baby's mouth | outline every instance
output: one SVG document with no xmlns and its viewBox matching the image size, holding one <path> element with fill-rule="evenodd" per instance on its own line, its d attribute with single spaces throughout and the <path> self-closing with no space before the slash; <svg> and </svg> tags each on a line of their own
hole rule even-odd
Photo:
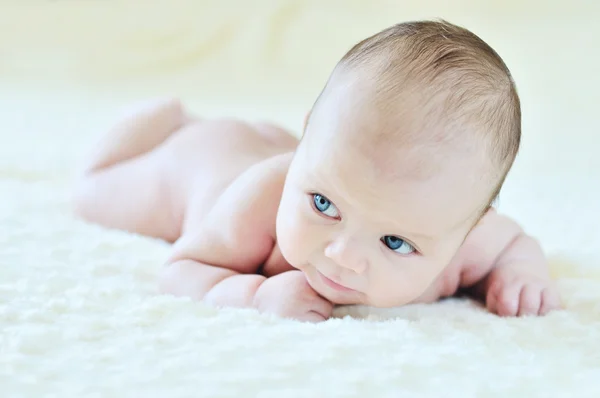
<svg viewBox="0 0 600 398">
<path fill-rule="evenodd" d="M 332 279 L 326 276 L 319 271 L 317 271 L 318 274 L 324 284 L 333 289 L 342 292 L 354 292 L 355 290 L 340 284 Z"/>
</svg>

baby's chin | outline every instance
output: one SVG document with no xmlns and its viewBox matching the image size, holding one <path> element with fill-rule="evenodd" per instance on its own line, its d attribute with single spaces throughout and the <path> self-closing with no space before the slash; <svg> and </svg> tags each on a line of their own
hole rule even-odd
<svg viewBox="0 0 600 398">
<path fill-rule="evenodd" d="M 366 297 L 364 293 L 335 284 L 335 282 L 329 280 L 315 268 L 311 266 L 307 267 L 301 267 L 299 268 L 304 274 L 310 286 L 320 295 L 334 304 L 341 305 L 345 305 L 366 304 Z"/>
</svg>

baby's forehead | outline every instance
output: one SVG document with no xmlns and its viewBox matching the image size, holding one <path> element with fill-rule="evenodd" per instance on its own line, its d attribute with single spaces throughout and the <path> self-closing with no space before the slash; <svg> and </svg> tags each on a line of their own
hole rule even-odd
<svg viewBox="0 0 600 398">
<path fill-rule="evenodd" d="M 321 125 L 317 118 L 303 144 L 306 156 L 303 165 L 309 181 L 317 183 L 316 189 L 324 189 L 334 194 L 332 200 L 341 200 L 366 217 L 379 219 L 383 222 L 396 216 L 404 220 L 411 219 L 411 224 L 426 225 L 434 231 L 447 229 L 475 214 L 486 199 L 486 193 L 489 189 L 483 179 L 482 164 L 478 155 L 472 158 L 439 143 L 431 141 L 404 141 L 373 132 L 373 128 L 381 126 L 381 122 L 370 125 L 363 120 L 351 117 L 342 121 L 332 118 Z M 377 135 L 381 136 L 376 141 L 369 138 Z"/>
<path fill-rule="evenodd" d="M 361 110 L 357 109 L 353 114 L 348 114 L 345 118 L 334 115 L 312 119 L 305 137 L 308 149 L 325 160 L 338 162 L 348 160 L 355 162 L 360 161 L 363 171 L 367 174 L 374 174 L 378 179 L 391 180 L 401 178 L 424 180 L 440 172 L 444 164 L 454 160 L 459 153 L 449 143 L 437 138 L 435 134 L 412 129 L 414 124 L 402 122 L 401 118 L 389 118 L 365 109 Z M 466 159 L 462 153 L 459 159 Z"/>
<path fill-rule="evenodd" d="M 344 139 L 365 145 L 377 145 L 393 139 L 399 144 L 404 143 L 409 144 L 409 140 L 423 142 L 427 140 L 441 141 L 451 138 L 443 129 L 445 123 L 435 112 L 439 107 L 439 102 L 443 101 L 443 95 L 432 97 L 423 95 L 419 89 L 408 87 L 402 90 L 394 90 L 393 94 L 388 93 L 376 84 L 367 79 L 360 79 L 342 75 L 331 80 L 312 110 L 307 127 L 308 133 L 313 133 L 323 140 L 330 139 L 332 134 L 338 140 Z"/>
<path fill-rule="evenodd" d="M 351 81 L 346 84 L 342 82 L 334 85 L 318 103 L 310 117 L 305 134 L 306 138 L 316 145 L 336 148 L 339 156 L 352 156 L 361 155 L 384 175 L 398 173 L 406 177 L 425 178 L 433 174 L 450 161 L 467 161 L 478 166 L 481 171 L 489 160 L 487 144 L 471 127 L 450 118 L 442 117 L 438 114 L 438 100 L 433 99 L 426 101 L 409 91 L 404 95 L 387 100 L 369 86 Z"/>
<path fill-rule="evenodd" d="M 427 101 L 411 90 L 392 99 L 380 93 L 376 86 L 364 80 L 354 79 L 351 75 L 333 78 L 331 84 L 313 110 L 305 131 L 306 146 L 326 160 L 361 162 L 363 173 L 370 179 L 393 181 L 397 179 L 424 181 L 454 170 L 470 178 L 484 177 L 486 169 L 490 168 L 485 143 L 465 126 L 436 115 L 437 103 L 434 99 Z"/>
</svg>

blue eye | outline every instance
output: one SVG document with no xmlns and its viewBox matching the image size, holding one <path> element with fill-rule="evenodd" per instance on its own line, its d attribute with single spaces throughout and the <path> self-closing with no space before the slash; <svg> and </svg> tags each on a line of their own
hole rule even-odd
<svg viewBox="0 0 600 398">
<path fill-rule="evenodd" d="M 390 249 L 398 253 L 403 254 L 410 254 L 414 252 L 415 248 L 410 244 L 402 239 L 395 236 L 384 236 L 382 239 L 383 243 Z"/>
<path fill-rule="evenodd" d="M 319 212 L 324 214 L 329 217 L 335 218 L 339 216 L 339 213 L 335 206 L 325 197 L 319 194 L 313 194 L 313 202 L 315 207 Z"/>
</svg>

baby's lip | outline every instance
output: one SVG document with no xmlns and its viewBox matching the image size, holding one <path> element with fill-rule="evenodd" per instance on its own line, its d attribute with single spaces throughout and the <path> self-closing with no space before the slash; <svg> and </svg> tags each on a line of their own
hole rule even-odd
<svg viewBox="0 0 600 398">
<path fill-rule="evenodd" d="M 344 292 L 350 292 L 355 291 L 355 290 L 341 284 L 336 281 L 332 278 L 326 276 L 319 271 L 317 271 L 323 282 L 328 286 L 336 290 Z"/>
</svg>

